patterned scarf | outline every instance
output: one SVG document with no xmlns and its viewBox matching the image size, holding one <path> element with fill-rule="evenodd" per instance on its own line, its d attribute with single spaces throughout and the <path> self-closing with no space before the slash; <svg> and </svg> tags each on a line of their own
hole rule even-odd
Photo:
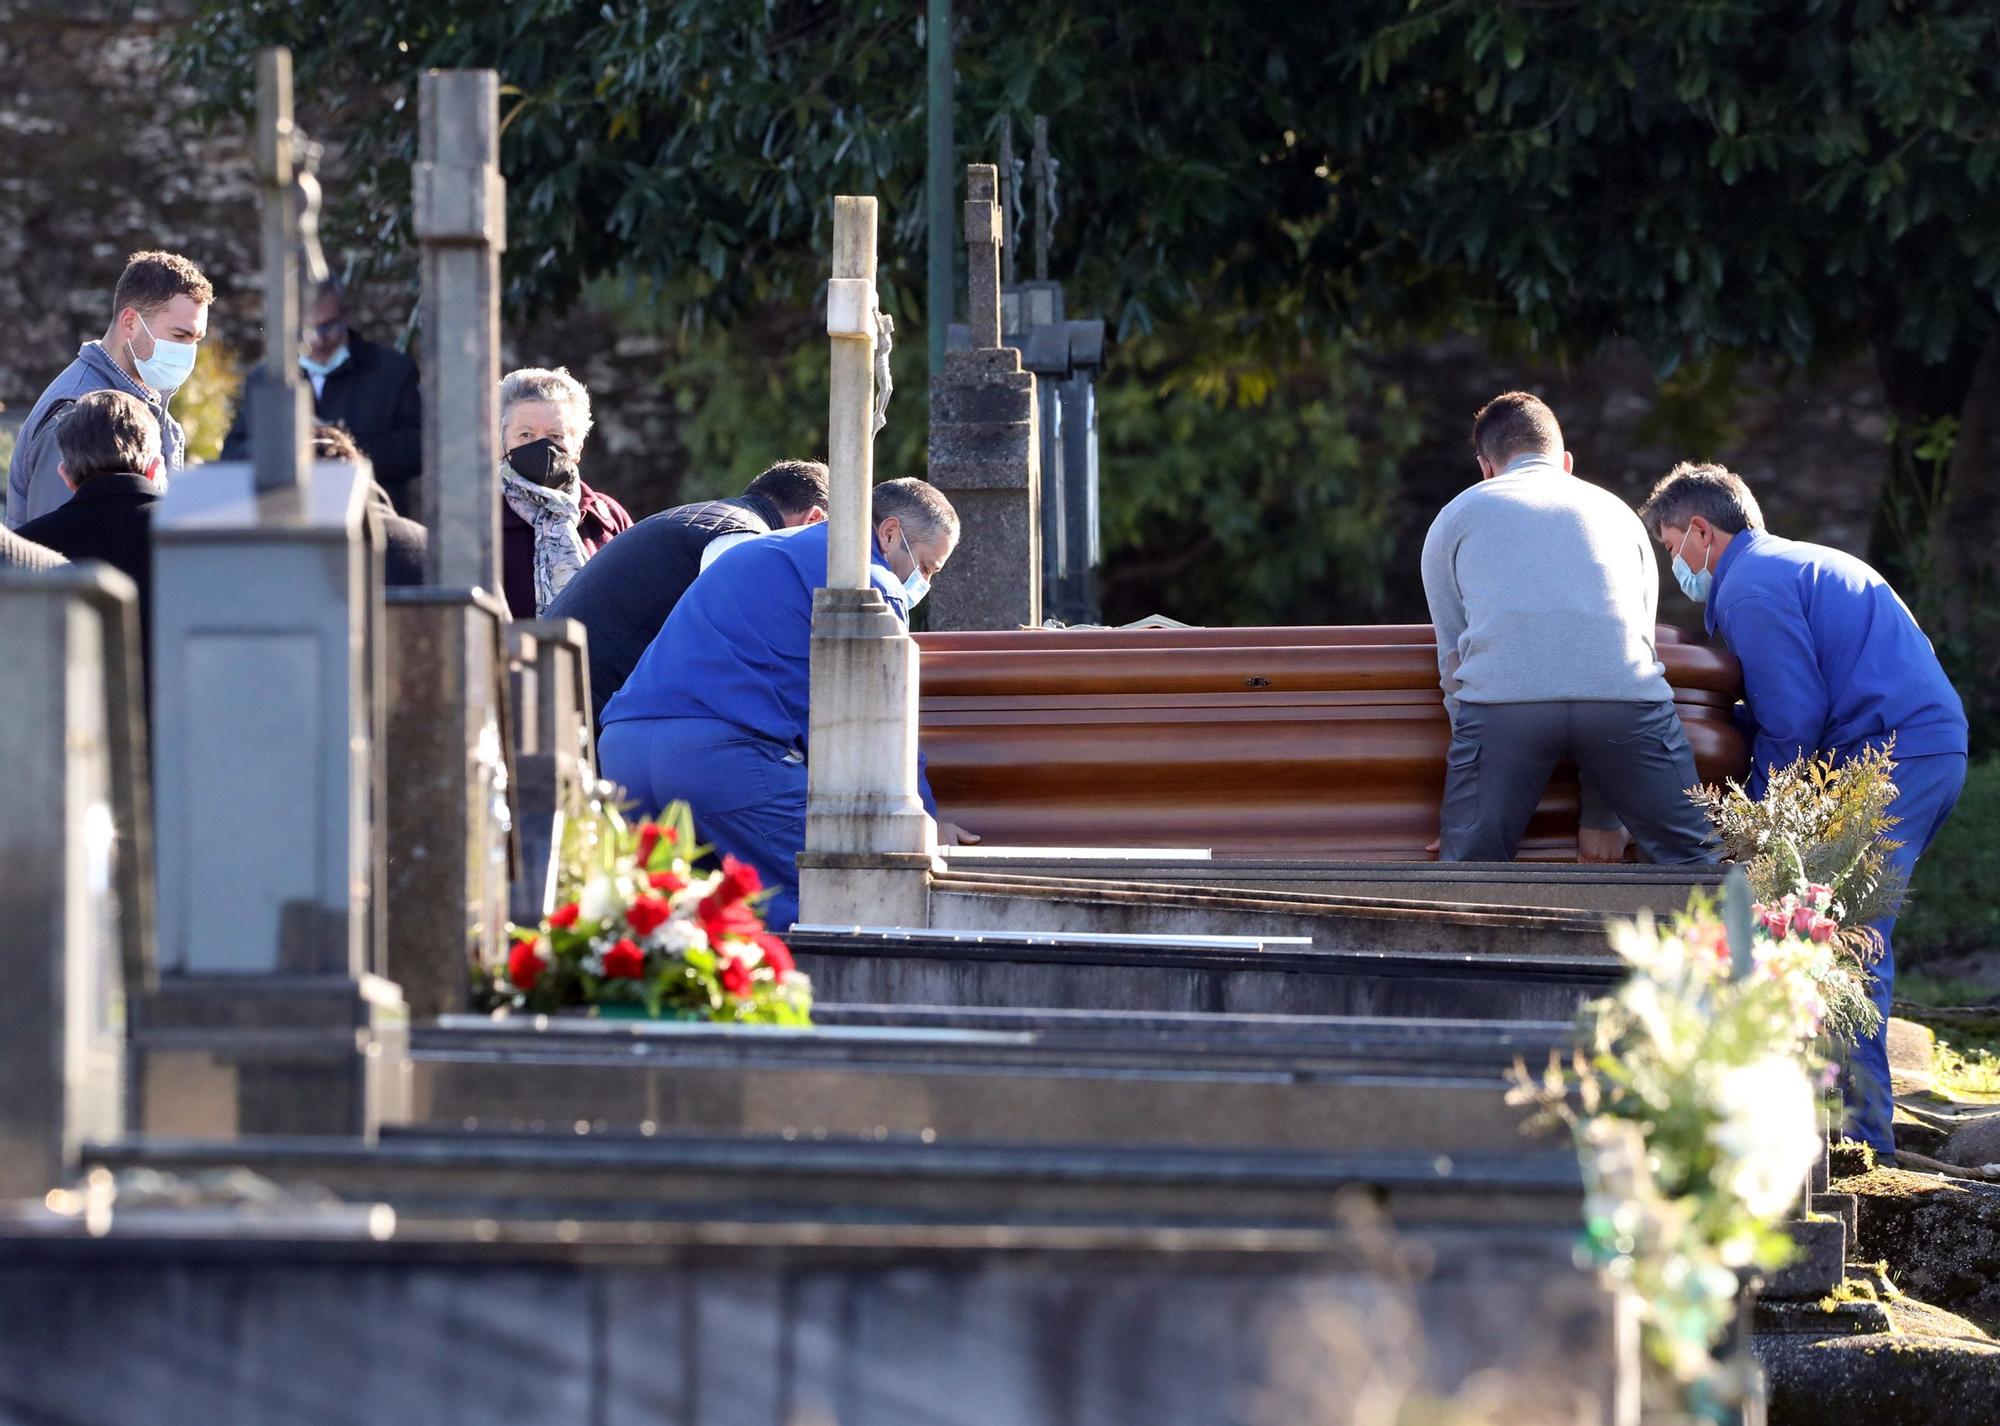
<svg viewBox="0 0 2000 1426">
<path fill-rule="evenodd" d="M 552 602 L 590 557 L 579 535 L 581 482 L 579 476 L 559 487 L 545 487 L 518 474 L 503 460 L 500 469 L 503 496 L 511 509 L 533 528 L 535 541 L 533 577 L 537 615 Z"/>
</svg>

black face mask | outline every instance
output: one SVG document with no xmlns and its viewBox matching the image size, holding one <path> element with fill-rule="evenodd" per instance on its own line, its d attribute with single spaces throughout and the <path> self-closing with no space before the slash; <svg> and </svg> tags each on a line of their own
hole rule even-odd
<svg viewBox="0 0 2000 1426">
<path fill-rule="evenodd" d="M 551 439 L 544 438 L 515 447 L 507 453 L 506 461 L 517 475 L 546 487 L 553 488 L 571 484 L 578 476 L 578 464 L 564 449 Z"/>
</svg>

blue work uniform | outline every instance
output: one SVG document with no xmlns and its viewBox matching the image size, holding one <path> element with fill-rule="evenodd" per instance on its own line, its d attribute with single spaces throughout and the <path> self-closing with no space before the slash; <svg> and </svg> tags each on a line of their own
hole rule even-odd
<svg viewBox="0 0 2000 1426">
<path fill-rule="evenodd" d="M 1920 626 L 1890 586 L 1867 563 L 1837 550 L 1749 529 L 1734 536 L 1716 564 L 1705 623 L 1741 660 L 1753 753 L 1751 795 L 1762 796 L 1771 771 L 1791 764 L 1801 753 L 1844 758 L 1894 741 L 1896 839 L 1903 843 L 1890 860 L 1907 878 L 1956 805 L 1967 772 L 1968 730 L 1963 705 Z M 1855 1133 L 1881 1152 L 1894 1152 L 1886 1028 L 1894 981 L 1893 916 L 1875 923 L 1884 944 L 1870 987 L 1885 1028 L 1854 1049 L 1848 1081 L 1849 1112 Z"/>
<path fill-rule="evenodd" d="M 688 587 L 620 690 L 604 708 L 598 757 L 605 777 L 624 786 L 647 814 L 678 798 L 689 803 L 699 839 L 756 867 L 775 894 L 763 907 L 767 924 L 782 929 L 797 919 L 798 857 L 805 843 L 813 591 L 826 585 L 829 527 L 823 523 L 775 532 L 727 550 Z M 907 620 L 908 595 L 876 546 L 869 576 L 900 620 Z M 919 791 L 927 811 L 937 811 L 920 758 Z"/>
</svg>

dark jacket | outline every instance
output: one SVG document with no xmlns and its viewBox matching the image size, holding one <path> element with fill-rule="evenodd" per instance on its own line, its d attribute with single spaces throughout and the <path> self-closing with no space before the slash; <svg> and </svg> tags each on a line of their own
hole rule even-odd
<svg viewBox="0 0 2000 1426">
<path fill-rule="evenodd" d="M 576 619 L 587 629 L 593 713 L 600 716 L 606 703 L 623 685 L 677 603 L 699 573 L 702 553 L 717 537 L 737 533 L 763 534 L 782 527 L 785 521 L 775 506 L 757 496 L 679 506 L 639 521 L 585 565 L 543 613 L 547 619 Z"/>
<path fill-rule="evenodd" d="M 10 464 L 6 503 L 6 524 L 16 529 L 67 502 L 71 495 L 57 468 L 60 460 L 56 431 L 63 413 L 82 396 L 106 389 L 132 394 L 146 405 L 160 425 L 162 455 L 169 473 L 184 468 L 186 444 L 183 429 L 170 414 L 163 398 L 119 369 L 100 341 L 84 342 L 75 360 L 47 387 L 22 424 Z"/>
<path fill-rule="evenodd" d="M 48 571 L 68 565 L 68 560 L 57 552 L 23 539 L 13 531 L 0 527 L 0 568 L 23 569 L 37 571 Z"/>
<path fill-rule="evenodd" d="M 414 520 L 397 514 L 387 491 L 378 482 L 373 484 L 369 498 L 381 521 L 384 555 L 384 582 L 387 587 L 417 586 L 424 584 L 428 536 L 426 528 Z"/>
<path fill-rule="evenodd" d="M 688 590 L 604 714 L 604 722 L 673 718 L 713 719 L 750 736 L 809 756 L 812 621 L 815 591 L 828 583 L 829 529 L 821 523 L 777 532 L 725 551 Z M 908 592 L 873 541 L 869 576 L 900 624 L 907 624 Z M 918 791 L 927 811 L 937 814 L 921 750 L 918 761 Z"/>
<path fill-rule="evenodd" d="M 409 358 L 391 348 L 370 342 L 350 332 L 347 361 L 327 375 L 314 404 L 317 421 L 344 426 L 371 462 L 376 480 L 386 489 L 399 512 L 414 516 L 418 494 L 417 479 L 421 469 L 422 413 L 417 369 Z M 238 410 L 221 454 L 223 460 L 248 460 L 247 401 Z"/>
<path fill-rule="evenodd" d="M 514 618 L 536 619 L 534 564 L 535 540 L 533 527 L 512 510 L 503 498 L 501 508 L 503 575 L 504 595 Z M 633 527 L 631 517 L 618 502 L 579 481 L 581 521 L 577 530 L 589 560 L 615 536 Z"/>
<path fill-rule="evenodd" d="M 142 628 L 149 630 L 152 556 L 151 523 L 153 510 L 160 500 L 160 489 L 142 474 L 103 474 L 85 481 L 66 504 L 22 526 L 17 532 L 22 538 L 51 549 L 73 561 L 100 560 L 130 576 L 137 585 Z"/>
</svg>

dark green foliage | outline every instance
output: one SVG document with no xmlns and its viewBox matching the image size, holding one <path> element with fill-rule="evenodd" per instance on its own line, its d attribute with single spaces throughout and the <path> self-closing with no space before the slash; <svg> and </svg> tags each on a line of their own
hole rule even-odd
<svg viewBox="0 0 2000 1426">
<path fill-rule="evenodd" d="M 1399 385 L 1374 381 L 1353 352 L 1340 343 L 1270 362 L 1217 359 L 1229 342 L 1173 344 L 1157 336 L 1132 340 L 1120 347 L 1101 393 L 1102 477 L 1107 492 L 1103 529 L 1107 568 L 1099 586 L 1106 620 L 1119 623 L 1154 612 L 1204 624 L 1369 623 L 1382 618 L 1383 562 L 1390 549 L 1398 464 L 1418 440 L 1420 421 Z"/>
<path fill-rule="evenodd" d="M 1187 496 L 1190 439 L 1220 443 L 1208 466 L 1229 480 L 1260 473 L 1237 526 L 1260 537 L 1280 523 L 1272 485 L 1296 480 L 1301 529 L 1358 533 L 1335 551 L 1343 599 L 1374 577 L 1353 563 L 1374 526 L 1382 445 L 1348 443 L 1374 416 L 1343 376 L 1316 386 L 1311 364 L 1360 333 L 1373 342 L 1468 327 L 1501 344 L 1582 358 L 1613 338 L 1637 339 L 1664 373 L 1719 352 L 1807 361 L 1871 351 L 1903 432 L 1961 413 L 2000 292 L 2000 45 L 1990 0 L 1592 0 L 1524 7 L 1509 0 L 1378 0 L 1253 7 L 1229 0 L 1018 0 L 960 9 L 955 31 L 961 156 L 992 158 L 999 115 L 1048 114 L 1064 166 L 1056 264 L 1076 311 L 1104 314 L 1124 340 L 1158 330 L 1171 352 L 1260 367 L 1271 403 L 1207 403 L 1153 385 L 1105 403 L 1139 425 L 1120 447 L 1142 456 L 1108 493 L 1118 537 L 1186 553 L 1206 512 Z M 179 71 L 211 113 L 248 108 L 255 48 L 291 44 L 308 115 L 342 138 L 347 166 L 332 224 L 346 249 L 406 270 L 417 74 L 429 66 L 494 65 L 505 80 L 509 319 L 572 300 L 595 278 L 636 277 L 664 320 L 688 329 L 809 304 L 822 281 L 830 195 L 873 192 L 884 202 L 883 282 L 905 334 L 923 331 L 924 50 L 919 7 L 878 0 L 680 0 L 579 5 L 566 0 L 204 0 L 175 44 Z M 1329 588 L 1303 552 L 1267 563 L 1245 539 L 1219 539 L 1188 576 L 1215 588 L 1256 563 L 1273 579 L 1243 607 L 1313 619 Z M 1969 589 L 2000 542 L 1992 513 L 1943 527 L 1965 547 L 1945 567 Z M 1242 459 L 1253 425 L 1268 431 L 1269 461 Z M 1892 460 L 1899 499 L 1914 461 L 1904 440 Z M 1156 377 L 1162 355 L 1146 352 L 1123 368 Z M 731 449 L 728 460 L 747 467 L 767 453 Z M 1992 481 L 1976 461 L 1960 479 Z"/>
<path fill-rule="evenodd" d="M 1204 303 L 1318 324 L 1354 316 L 1507 323 L 1583 351 L 1613 333 L 1639 338 L 1666 366 L 1719 345 L 1795 356 L 1873 336 L 1935 363 L 1987 334 L 2000 281 L 2000 41 L 1985 0 L 1598 1 L 1548 6 L 1402 0 L 1248 9 L 1218 0 L 1092 5 L 1024 0 L 961 10 L 957 38 L 962 143 L 985 155 L 1000 111 L 1049 113 L 1065 164 L 1062 266 L 1129 331 Z M 892 228 L 890 276 L 913 276 L 921 222 L 923 51 L 915 7 L 789 0 L 577 5 L 564 0 L 316 0 L 211 4 L 177 42 L 181 70 L 215 111 L 247 105 L 252 51 L 274 41 L 294 46 L 302 86 L 350 141 L 367 232 L 382 249 L 405 240 L 416 77 L 427 66 L 494 65 L 507 83 L 504 163 L 511 179 L 509 271 L 521 298 L 563 301 L 603 271 L 647 274 L 707 312 L 810 290 L 831 192 L 876 192 Z"/>
<path fill-rule="evenodd" d="M 2000 952 L 2000 758 L 1973 763 L 1959 804 L 1930 850 L 1923 856 L 1912 879 L 1910 901 L 1899 921 L 1895 939 L 1899 968 L 1961 954 Z"/>
</svg>

